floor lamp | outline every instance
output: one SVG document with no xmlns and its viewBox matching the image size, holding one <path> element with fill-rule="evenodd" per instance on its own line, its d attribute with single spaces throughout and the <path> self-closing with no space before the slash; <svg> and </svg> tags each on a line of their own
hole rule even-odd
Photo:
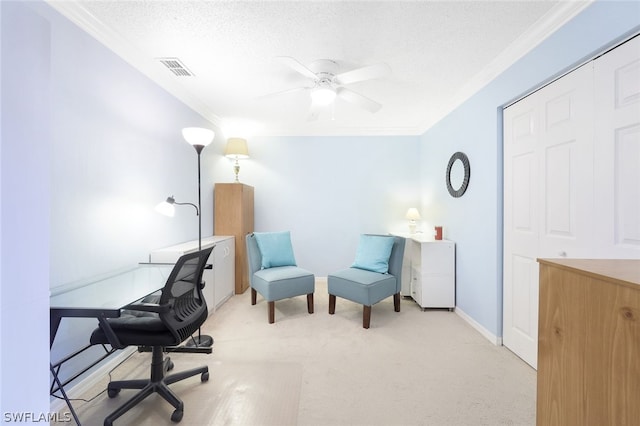
<svg viewBox="0 0 640 426">
<path fill-rule="evenodd" d="M 202 225 L 201 204 L 201 163 L 200 158 L 202 150 L 213 141 L 215 134 L 213 131 L 208 129 L 195 127 L 182 128 L 182 134 L 185 140 L 194 147 L 197 153 L 198 175 L 198 232 L 199 252 L 202 248 L 202 233 L 201 229 Z M 187 346 L 213 346 L 213 337 L 206 335 L 201 335 L 200 327 L 198 331 L 198 336 L 187 343 Z"/>
<path fill-rule="evenodd" d="M 182 129 L 182 134 L 185 140 L 194 147 L 197 153 L 198 169 L 198 206 L 191 203 L 180 203 L 176 202 L 173 196 L 167 198 L 167 200 L 156 207 L 156 210 L 168 216 L 173 216 L 175 212 L 174 205 L 191 205 L 196 209 L 196 213 L 198 217 L 198 251 L 202 250 L 202 233 L 201 229 L 202 225 L 201 204 L 201 166 L 200 155 L 203 149 L 212 142 L 215 135 L 213 131 L 204 128 L 191 127 Z M 202 335 L 199 328 L 198 336 L 187 342 L 186 346 L 207 347 L 212 346 L 213 342 L 213 337 L 206 335 Z"/>
</svg>

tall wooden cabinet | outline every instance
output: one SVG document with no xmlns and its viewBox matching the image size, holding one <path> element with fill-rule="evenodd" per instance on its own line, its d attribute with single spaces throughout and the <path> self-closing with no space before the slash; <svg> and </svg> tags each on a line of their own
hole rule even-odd
<svg viewBox="0 0 640 426">
<path fill-rule="evenodd" d="M 640 260 L 584 259 L 539 259 L 540 266 L 539 331 L 537 389 L 537 426 L 566 426 L 637 425 L 640 418 L 640 319 Z"/>
<path fill-rule="evenodd" d="M 235 294 L 241 294 L 249 287 L 249 283 L 245 237 L 254 231 L 254 187 L 240 183 L 216 183 L 214 187 L 214 235 L 231 235 L 235 237 Z"/>
</svg>

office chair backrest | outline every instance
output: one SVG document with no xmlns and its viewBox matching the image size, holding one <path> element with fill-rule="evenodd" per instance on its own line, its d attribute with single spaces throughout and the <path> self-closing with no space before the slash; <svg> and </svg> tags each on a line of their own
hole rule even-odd
<svg viewBox="0 0 640 426">
<path fill-rule="evenodd" d="M 160 318 L 167 327 L 173 333 L 177 340 L 176 344 L 180 343 L 196 332 L 209 315 L 206 302 L 203 296 L 201 283 L 204 269 L 213 247 L 196 252 L 187 254 L 180 257 L 176 263 L 162 291 L 159 304 L 171 306 L 169 310 L 160 314 Z"/>
</svg>

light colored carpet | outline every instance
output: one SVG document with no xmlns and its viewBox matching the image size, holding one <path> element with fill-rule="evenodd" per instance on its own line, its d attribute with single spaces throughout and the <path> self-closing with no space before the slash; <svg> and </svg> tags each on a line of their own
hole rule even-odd
<svg viewBox="0 0 640 426">
<path fill-rule="evenodd" d="M 457 315 L 447 311 L 423 311 L 411 299 L 402 299 L 400 313 L 393 312 L 392 297 L 373 306 L 370 330 L 362 329 L 362 307 L 338 298 L 335 315 L 329 315 L 326 282 L 318 281 L 315 294 L 315 314 L 306 313 L 306 300 L 304 296 L 276 302 L 276 324 L 267 324 L 267 305 L 258 295 L 258 304 L 251 307 L 249 291 L 233 297 L 211 316 L 202 330 L 215 338 L 214 351 L 211 355 L 171 354 L 176 371 L 207 363 L 211 372 L 209 383 L 201 383 L 198 376 L 175 384 L 171 387 L 186 404 L 182 425 L 368 425 L 489 426 L 500 425 L 527 426 L 535 424 L 535 371 L 505 348 L 494 346 Z M 155 394 L 115 423 L 121 425 L 150 425 L 171 424 L 172 407 Z M 87 425 L 102 424 L 103 417 L 127 399 L 132 391 L 123 391 L 111 401 L 104 393 L 90 403 L 76 403 L 81 421 Z M 136 354 L 115 371 L 113 376 L 145 377 L 148 373 L 149 354 Z M 104 384 L 88 392 L 86 398 L 98 393 L 108 383 L 106 378 Z"/>
</svg>

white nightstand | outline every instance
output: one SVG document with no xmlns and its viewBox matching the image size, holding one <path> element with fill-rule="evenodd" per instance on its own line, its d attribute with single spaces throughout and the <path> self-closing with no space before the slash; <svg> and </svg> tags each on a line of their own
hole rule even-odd
<svg viewBox="0 0 640 426">
<path fill-rule="evenodd" d="M 447 308 L 452 311 L 455 306 L 455 243 L 448 240 L 421 240 L 415 236 L 410 240 L 411 296 L 422 308 Z"/>
<path fill-rule="evenodd" d="M 418 233 L 417 234 L 391 233 L 395 235 L 405 237 L 406 240 L 401 288 L 401 296 L 411 296 L 422 308 L 446 308 L 452 311 L 455 307 L 455 243 L 449 240 L 434 240 L 432 236 Z"/>
</svg>

